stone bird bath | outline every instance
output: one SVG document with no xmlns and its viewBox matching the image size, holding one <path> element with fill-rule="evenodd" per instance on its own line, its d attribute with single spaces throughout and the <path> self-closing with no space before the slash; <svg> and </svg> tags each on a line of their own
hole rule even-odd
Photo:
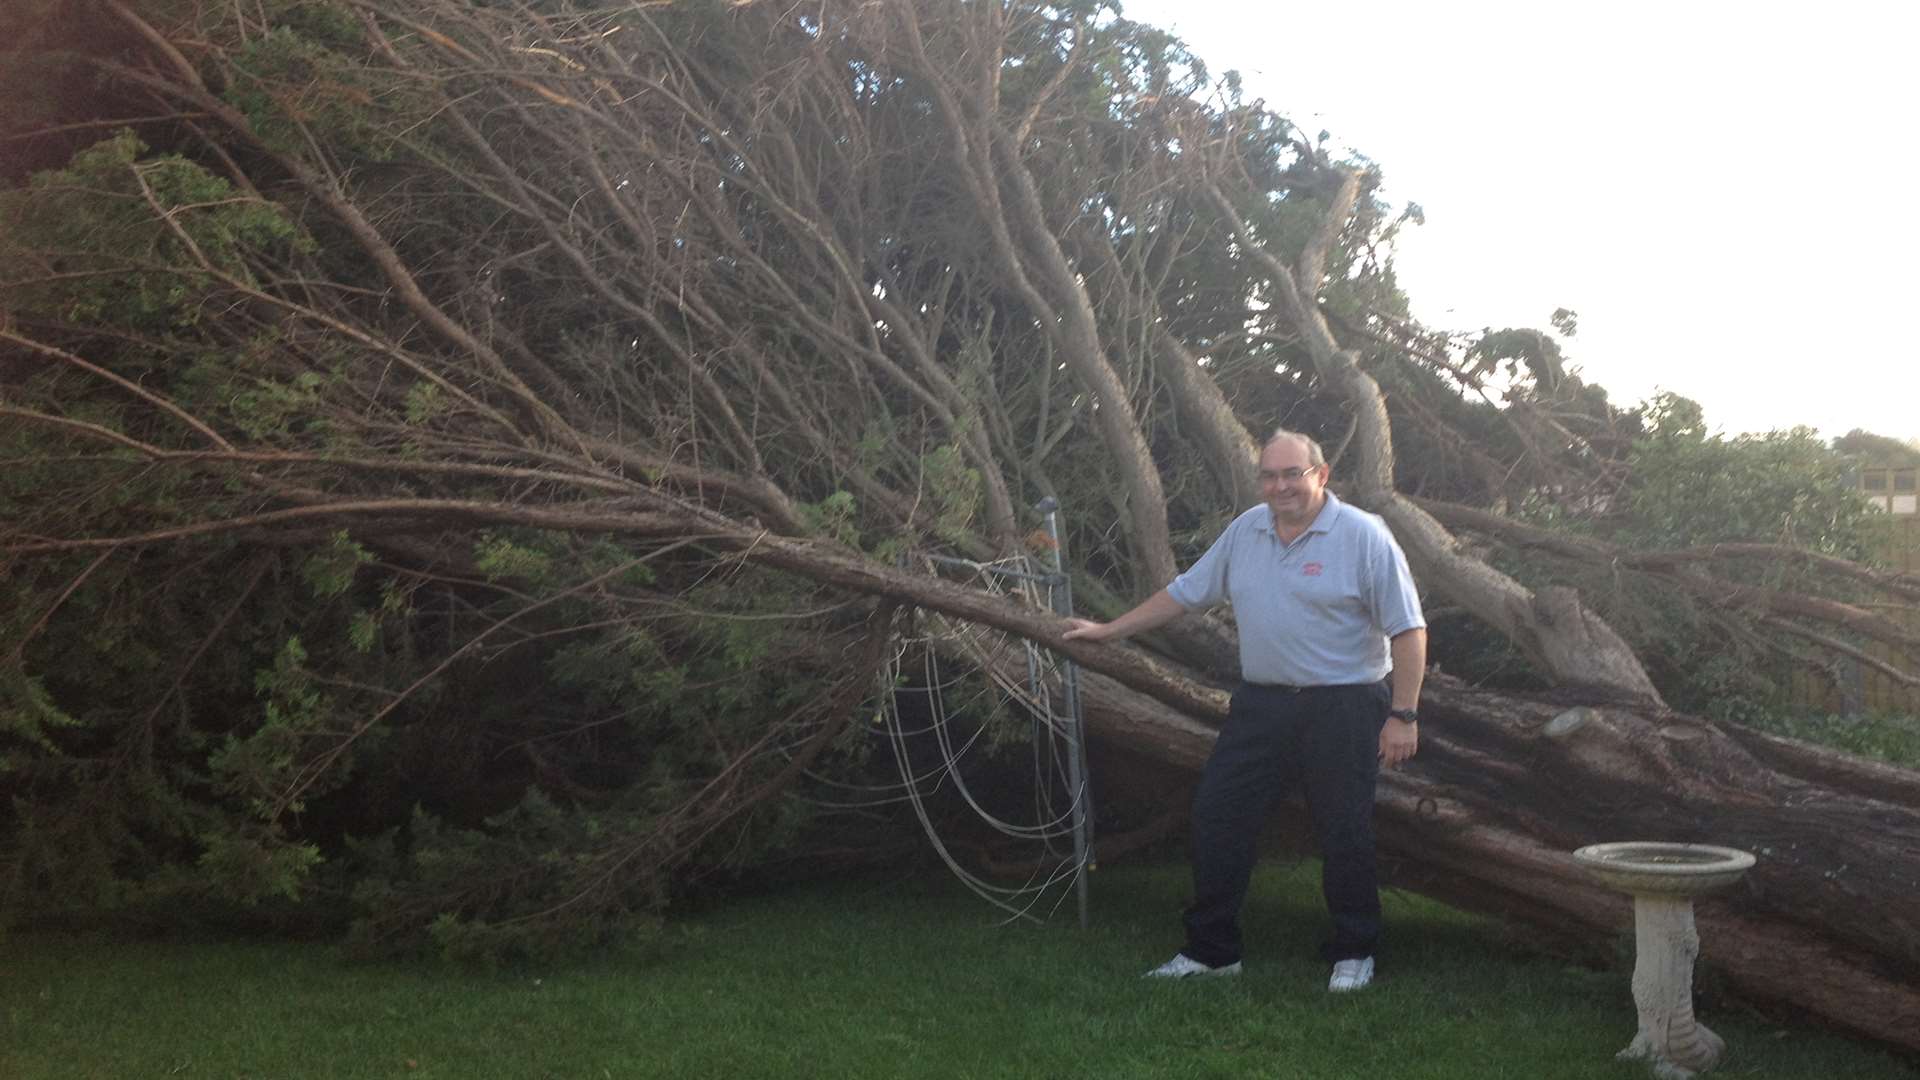
<svg viewBox="0 0 1920 1080">
<path fill-rule="evenodd" d="M 1724 1041 L 1693 1017 L 1692 974 L 1700 944 L 1693 917 L 1694 896 L 1735 883 L 1756 861 L 1751 853 L 1712 845 L 1652 842 L 1620 842 L 1585 846 L 1572 853 L 1585 870 L 1604 884 L 1634 896 L 1636 955 L 1632 984 L 1639 1020 L 1638 1035 L 1617 1057 L 1648 1061 L 1657 1077 L 1680 1080 L 1716 1066 L 1724 1052 Z"/>
</svg>

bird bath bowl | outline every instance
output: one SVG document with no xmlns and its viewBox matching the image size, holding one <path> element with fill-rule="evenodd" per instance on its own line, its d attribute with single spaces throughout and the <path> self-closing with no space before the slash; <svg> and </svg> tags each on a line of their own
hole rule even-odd
<svg viewBox="0 0 1920 1080">
<path fill-rule="evenodd" d="M 1757 861 L 1752 854 L 1735 849 L 1699 844 L 1648 842 L 1603 843 L 1578 849 L 1573 854 L 1586 870 L 1607 886 L 1636 896 L 1650 894 L 1689 897 L 1736 882 Z"/>
<path fill-rule="evenodd" d="M 1694 1018 L 1692 1003 L 1692 973 L 1700 946 L 1692 911 L 1693 896 L 1735 883 L 1757 861 L 1751 853 L 1712 845 L 1652 842 L 1622 842 L 1586 846 L 1573 852 L 1575 860 L 1601 883 L 1635 897 L 1636 960 L 1632 983 L 1640 1028 L 1633 1042 L 1617 1056 L 1623 1059 L 1648 1061 L 1657 1076 L 1679 1080 L 1714 1067 L 1724 1053 L 1724 1041 Z"/>
</svg>

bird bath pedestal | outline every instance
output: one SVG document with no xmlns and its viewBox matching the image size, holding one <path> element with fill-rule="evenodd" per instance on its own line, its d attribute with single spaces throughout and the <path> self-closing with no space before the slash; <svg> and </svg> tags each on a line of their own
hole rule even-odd
<svg viewBox="0 0 1920 1080">
<path fill-rule="evenodd" d="M 1636 933 L 1636 961 L 1632 981 L 1640 1028 L 1632 1043 L 1617 1056 L 1623 1059 L 1648 1061 L 1657 1076 L 1680 1080 L 1717 1065 L 1724 1051 L 1724 1041 L 1693 1017 L 1692 974 L 1700 946 L 1693 915 L 1693 897 L 1736 882 L 1756 861 L 1753 855 L 1739 850 L 1699 844 L 1626 842 L 1592 845 L 1573 852 L 1575 859 L 1603 884 L 1633 895 Z"/>
</svg>

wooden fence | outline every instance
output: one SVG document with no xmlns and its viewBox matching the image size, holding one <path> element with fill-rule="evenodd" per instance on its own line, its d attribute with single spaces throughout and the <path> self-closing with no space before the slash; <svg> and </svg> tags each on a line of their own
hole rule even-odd
<svg viewBox="0 0 1920 1080">
<path fill-rule="evenodd" d="M 1792 701 L 1798 707 L 1842 714 L 1889 711 L 1920 715 L 1920 688 L 1906 685 L 1869 666 L 1853 661 L 1842 661 L 1836 678 L 1818 670 L 1797 672 L 1792 683 Z M 1910 574 L 1920 573 L 1920 515 L 1900 515 L 1876 521 L 1876 554 L 1884 567 Z M 1914 670 L 1919 657 L 1903 654 L 1894 647 L 1876 643 L 1865 650 L 1869 655 L 1909 671 Z M 1883 609 L 1920 634 L 1920 610 L 1909 607 Z"/>
</svg>

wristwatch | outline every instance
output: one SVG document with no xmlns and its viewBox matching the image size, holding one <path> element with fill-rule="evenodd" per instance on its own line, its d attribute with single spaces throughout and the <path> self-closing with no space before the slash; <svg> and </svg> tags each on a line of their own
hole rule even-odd
<svg viewBox="0 0 1920 1080">
<path fill-rule="evenodd" d="M 1412 708 L 1394 708 L 1389 711 L 1388 716 L 1392 718 L 1399 719 L 1410 724 L 1417 723 L 1417 710 Z"/>
</svg>

